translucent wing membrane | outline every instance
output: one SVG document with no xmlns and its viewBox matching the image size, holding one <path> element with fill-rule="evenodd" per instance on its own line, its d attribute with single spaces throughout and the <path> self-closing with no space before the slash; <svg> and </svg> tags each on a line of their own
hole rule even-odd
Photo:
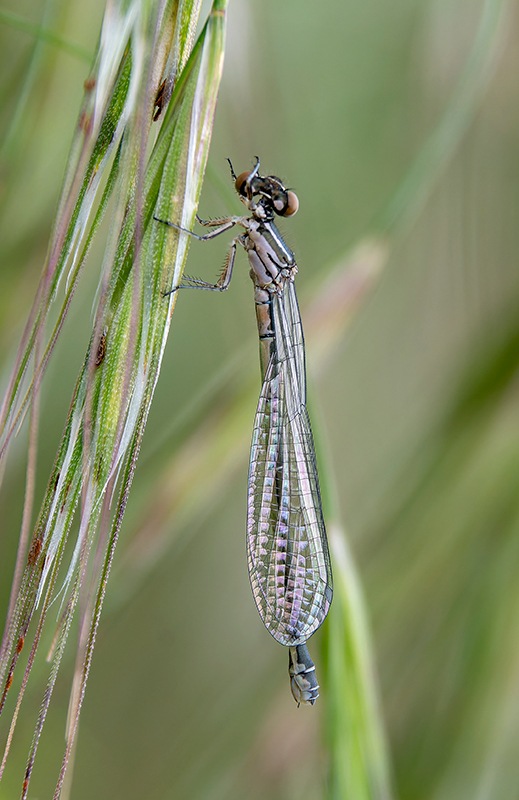
<svg viewBox="0 0 519 800">
<path fill-rule="evenodd" d="M 305 642 L 320 626 L 327 614 L 332 598 L 330 561 L 322 512 L 312 433 L 305 403 L 305 380 L 303 335 L 293 283 L 286 283 L 283 293 L 272 295 L 274 334 L 270 359 L 265 375 L 254 422 L 249 475 L 248 524 L 247 541 L 249 574 L 256 605 L 266 628 L 279 643 L 290 647 Z"/>
</svg>

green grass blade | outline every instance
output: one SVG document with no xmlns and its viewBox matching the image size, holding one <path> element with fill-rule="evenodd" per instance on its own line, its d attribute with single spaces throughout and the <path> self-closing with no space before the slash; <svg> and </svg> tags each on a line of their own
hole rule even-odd
<svg viewBox="0 0 519 800">
<path fill-rule="evenodd" d="M 119 196 L 126 187 L 127 205 L 119 215 L 122 227 L 111 265 L 107 264 L 94 330 L 103 330 L 103 348 L 94 334 L 76 387 L 63 440 L 46 493 L 14 611 L 8 624 L 7 642 L 2 665 L 6 677 L 3 706 L 34 611 L 41 605 L 41 623 L 53 597 L 64 551 L 78 503 L 81 497 L 79 529 L 61 589 L 66 607 L 54 651 L 54 663 L 28 761 L 22 797 L 26 795 L 40 737 L 74 611 L 81 596 L 85 594 L 77 663 L 83 666 L 78 691 L 74 691 L 66 753 L 56 791 L 59 797 L 76 730 L 109 570 L 135 463 L 160 369 L 176 295 L 165 299 L 163 294 L 181 274 L 188 249 L 175 232 L 152 220 L 155 212 L 186 221 L 194 216 L 206 163 L 223 60 L 225 3 L 217 3 L 178 81 L 144 175 L 139 174 L 139 148 L 150 123 L 138 112 L 127 121 L 119 165 L 112 179 Z M 96 152 L 88 161 L 87 172 L 80 194 L 86 195 L 94 170 L 106 162 L 106 152 Z M 75 226 L 82 215 L 82 205 L 74 204 L 71 223 L 65 235 L 67 255 L 75 235 Z M 118 81 L 126 87 L 120 107 L 132 93 L 124 72 L 135 62 L 125 51 Z M 100 563 L 101 575 L 91 574 L 93 553 L 107 553 Z M 182 37 L 186 43 L 193 28 L 184 13 Z M 108 511 L 113 494 L 120 496 L 113 522 Z M 145 71 L 133 101 L 147 86 Z M 115 138 L 115 127 L 109 137 L 101 137 L 107 148 Z M 20 703 L 32 663 L 31 657 L 19 698 Z M 121 474 L 124 478 L 120 490 L 116 485 Z M 60 211 L 73 207 L 65 201 Z M 149 120 L 155 101 L 151 96 Z M 39 628 L 33 645 L 38 645 Z M 159 48 L 159 36 L 152 41 Z M 133 190 L 141 186 L 142 195 Z"/>
</svg>

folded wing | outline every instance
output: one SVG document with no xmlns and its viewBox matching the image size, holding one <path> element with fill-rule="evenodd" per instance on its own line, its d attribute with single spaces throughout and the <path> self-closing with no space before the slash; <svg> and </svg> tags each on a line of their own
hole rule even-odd
<svg viewBox="0 0 519 800">
<path fill-rule="evenodd" d="M 303 335 L 294 286 L 289 282 L 283 294 L 273 297 L 274 348 L 265 375 L 256 413 L 251 450 L 249 477 L 247 549 L 250 581 L 257 608 L 266 627 L 274 638 L 283 645 L 294 646 L 306 641 L 317 629 L 326 617 L 332 598 L 332 580 L 330 562 L 321 504 L 312 433 L 306 407 L 305 370 Z"/>
</svg>

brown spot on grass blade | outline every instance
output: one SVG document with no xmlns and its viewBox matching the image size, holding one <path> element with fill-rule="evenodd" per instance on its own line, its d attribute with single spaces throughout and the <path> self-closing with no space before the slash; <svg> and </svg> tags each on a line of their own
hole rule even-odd
<svg viewBox="0 0 519 800">
<path fill-rule="evenodd" d="M 35 565 L 40 554 L 42 549 L 42 540 L 39 536 L 33 540 L 30 548 L 27 559 L 27 563 L 31 566 Z"/>
<path fill-rule="evenodd" d="M 106 352 L 106 333 L 103 333 L 100 338 L 96 354 L 95 363 L 96 367 L 100 366 L 104 359 Z"/>
<path fill-rule="evenodd" d="M 153 120 L 154 122 L 158 120 L 162 112 L 165 101 L 165 92 L 166 80 L 164 79 L 161 83 L 157 91 L 155 102 L 155 108 L 153 116 Z"/>
</svg>

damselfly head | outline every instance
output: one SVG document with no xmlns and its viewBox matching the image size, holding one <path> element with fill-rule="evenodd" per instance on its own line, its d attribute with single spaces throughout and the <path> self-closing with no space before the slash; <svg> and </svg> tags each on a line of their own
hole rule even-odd
<svg viewBox="0 0 519 800">
<path fill-rule="evenodd" d="M 264 177 L 257 174 L 257 165 L 254 170 L 241 173 L 235 180 L 235 187 L 240 197 L 250 209 L 254 213 L 261 209 L 261 217 L 272 216 L 272 212 L 280 216 L 292 216 L 297 212 L 299 205 L 298 197 L 293 191 L 286 189 L 281 180 L 275 176 Z"/>
</svg>

